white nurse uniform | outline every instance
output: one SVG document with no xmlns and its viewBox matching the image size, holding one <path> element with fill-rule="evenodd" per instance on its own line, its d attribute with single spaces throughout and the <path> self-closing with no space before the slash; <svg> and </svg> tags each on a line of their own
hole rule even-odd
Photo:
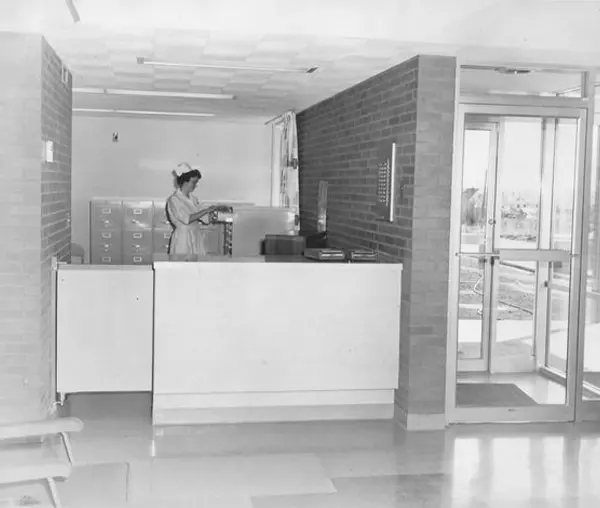
<svg viewBox="0 0 600 508">
<path fill-rule="evenodd" d="M 178 190 L 168 198 L 167 205 L 167 212 L 170 220 L 175 229 L 171 237 L 169 248 L 169 254 L 182 255 L 206 255 L 206 244 L 205 235 L 200 222 L 196 221 L 190 223 L 190 217 L 192 214 L 202 210 L 201 205 L 197 198 L 191 195 L 189 197 Z"/>
</svg>

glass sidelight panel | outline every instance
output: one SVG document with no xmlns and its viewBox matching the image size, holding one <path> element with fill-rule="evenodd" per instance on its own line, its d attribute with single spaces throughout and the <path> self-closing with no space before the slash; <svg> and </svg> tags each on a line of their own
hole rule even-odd
<svg viewBox="0 0 600 508">
<path fill-rule="evenodd" d="M 589 207 L 587 272 L 586 289 L 586 312 L 583 359 L 583 385 L 582 396 L 584 401 L 600 401 L 600 173 L 599 169 L 600 159 L 599 127 L 595 125 L 594 134 L 594 148 L 593 152 Z"/>
</svg>

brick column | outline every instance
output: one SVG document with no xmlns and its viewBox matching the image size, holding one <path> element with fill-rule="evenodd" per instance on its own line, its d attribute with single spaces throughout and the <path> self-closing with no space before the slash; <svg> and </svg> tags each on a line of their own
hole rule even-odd
<svg viewBox="0 0 600 508">
<path fill-rule="evenodd" d="M 449 246 L 455 95 L 456 62 L 454 58 L 445 57 L 419 56 L 416 146 L 413 190 L 412 223 L 409 240 L 404 252 L 404 275 L 402 297 L 399 388 L 396 399 L 399 416 L 403 424 L 410 429 L 440 428 L 445 425 L 445 405 L 449 256 Z"/>
<path fill-rule="evenodd" d="M 49 258 L 60 250 L 65 257 L 65 240 L 57 242 L 61 248 L 45 248 L 49 240 L 54 245 L 56 238 L 49 239 L 50 231 L 41 227 L 64 206 L 42 196 L 57 191 L 54 183 L 48 180 L 48 171 L 60 163 L 42 163 L 42 137 L 54 140 L 56 154 L 70 183 L 70 151 L 71 83 L 61 83 L 61 65 L 48 70 L 46 64 L 53 52 L 40 35 L 0 33 L 0 112 L 0 303 L 0 423 L 44 418 L 51 412 L 53 398 L 54 336 L 49 308 L 51 303 Z M 59 109 L 55 102 L 64 101 Z"/>
</svg>

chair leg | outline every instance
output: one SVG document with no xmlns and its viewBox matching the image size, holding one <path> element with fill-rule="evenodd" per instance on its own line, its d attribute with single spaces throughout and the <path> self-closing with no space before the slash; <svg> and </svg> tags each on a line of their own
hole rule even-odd
<svg viewBox="0 0 600 508">
<path fill-rule="evenodd" d="M 65 447 L 66 453 L 69 461 L 71 465 L 74 465 L 74 461 L 72 449 L 70 441 L 68 434 L 63 432 L 64 433 L 60 433 L 61 438 Z"/>
<path fill-rule="evenodd" d="M 47 478 L 46 480 L 51 499 L 53 504 L 54 508 L 62 508 L 62 506 L 59 497 L 57 488 L 53 478 Z"/>
</svg>

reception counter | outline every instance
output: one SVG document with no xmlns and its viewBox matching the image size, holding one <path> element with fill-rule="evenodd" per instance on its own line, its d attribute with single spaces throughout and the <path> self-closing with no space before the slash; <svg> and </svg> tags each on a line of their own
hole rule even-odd
<svg viewBox="0 0 600 508">
<path fill-rule="evenodd" d="M 159 425 L 178 424 L 326 420 L 331 419 L 384 419 L 393 417 L 394 393 L 398 380 L 400 321 L 401 265 L 377 263 L 353 264 L 309 261 L 303 258 L 276 257 L 230 258 L 219 257 L 187 259 L 162 255 L 154 259 L 154 324 L 153 423 Z"/>
</svg>

